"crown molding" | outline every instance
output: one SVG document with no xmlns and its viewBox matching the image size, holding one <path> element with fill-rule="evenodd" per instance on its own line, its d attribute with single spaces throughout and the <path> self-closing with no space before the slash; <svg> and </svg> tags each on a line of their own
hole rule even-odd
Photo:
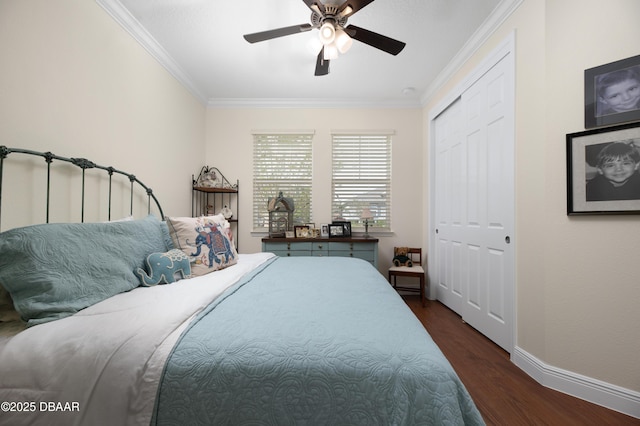
<svg viewBox="0 0 640 426">
<path fill-rule="evenodd" d="M 205 106 L 207 102 L 206 97 L 196 86 L 188 75 L 155 39 L 125 7 L 117 0 L 96 0 L 97 4 L 99 5 L 146 50 L 180 83 L 195 97 Z"/>
<path fill-rule="evenodd" d="M 362 109 L 409 109 L 422 108 L 420 101 L 416 99 L 396 100 L 352 99 L 292 98 L 211 98 L 207 104 L 207 108 L 253 108 L 257 109 L 264 108 L 289 108 L 322 109 L 327 108 L 334 109 L 338 108 L 347 109 L 355 108 Z"/>
<path fill-rule="evenodd" d="M 455 73 L 459 71 L 462 67 L 495 32 L 517 9 L 522 4 L 524 0 L 502 0 L 494 10 L 478 29 L 473 34 L 458 53 L 431 83 L 424 92 L 421 97 L 421 106 L 426 106 L 434 95 L 440 90 Z"/>
</svg>

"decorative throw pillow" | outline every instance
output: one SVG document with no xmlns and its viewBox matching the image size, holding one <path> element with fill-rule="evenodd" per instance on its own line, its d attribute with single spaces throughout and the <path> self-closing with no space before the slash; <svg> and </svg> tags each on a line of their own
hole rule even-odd
<svg viewBox="0 0 640 426">
<path fill-rule="evenodd" d="M 129 215 L 119 219 L 111 220 L 103 222 L 103 223 L 112 222 L 116 222 L 129 221 L 134 220 L 134 219 L 133 215 Z"/>
<path fill-rule="evenodd" d="M 5 322 L 16 321 L 20 319 L 20 315 L 15 309 L 10 295 L 7 290 L 0 286 L 0 322 Z"/>
<path fill-rule="evenodd" d="M 0 283 L 11 295 L 15 308 L 30 326 L 72 315 L 80 310 L 120 293 L 139 287 L 140 281 L 136 272 L 150 253 L 167 251 L 173 248 L 167 230 L 167 226 L 151 215 L 144 219 L 109 223 L 63 223 L 35 225 L 8 230 L 0 234 Z"/>
<path fill-rule="evenodd" d="M 147 256 L 145 263 L 146 270 L 141 268 L 137 268 L 137 273 L 140 277 L 142 285 L 147 286 L 154 286 L 161 283 L 172 283 L 182 278 L 189 278 L 191 271 L 189 258 L 181 249 L 173 249 L 169 251 L 161 253 L 153 253 Z"/>
<path fill-rule="evenodd" d="M 175 247 L 181 249 L 191 260 L 191 276 L 199 276 L 236 264 L 238 256 L 230 234 L 230 227 L 228 221 L 221 215 L 213 216 L 189 217 L 170 217 L 166 218 L 172 240 Z"/>
<path fill-rule="evenodd" d="M 233 246 L 235 249 L 234 237 L 232 233 L 231 227 L 229 222 L 222 212 L 216 215 L 201 216 L 205 222 L 213 222 L 217 224 L 221 227 L 222 232 L 224 232 L 232 243 L 234 243 Z"/>
</svg>

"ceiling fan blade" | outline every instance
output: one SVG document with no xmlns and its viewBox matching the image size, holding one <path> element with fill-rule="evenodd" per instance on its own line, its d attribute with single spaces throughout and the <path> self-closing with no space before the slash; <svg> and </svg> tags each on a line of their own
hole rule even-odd
<svg viewBox="0 0 640 426">
<path fill-rule="evenodd" d="M 347 7 L 351 7 L 351 11 L 341 16 L 348 17 L 354 14 L 358 11 L 374 1 L 375 0 L 347 0 L 339 7 L 339 12 L 343 12 Z"/>
<path fill-rule="evenodd" d="M 321 1 L 315 0 L 303 0 L 303 1 L 312 11 L 317 12 L 319 11 L 320 14 L 324 15 L 325 11 L 325 7 L 323 3 Z M 317 8 L 318 10 L 315 9 Z"/>
<path fill-rule="evenodd" d="M 303 24 L 286 27 L 260 32 L 249 34 L 244 35 L 245 40 L 250 43 L 254 43 L 268 40 L 280 37 L 299 33 L 309 31 L 314 27 L 310 24 L 307 23 Z"/>
<path fill-rule="evenodd" d="M 399 54 L 403 49 L 405 47 L 406 43 L 385 36 L 353 25 L 350 25 L 345 28 L 345 32 L 354 39 L 384 51 L 393 55 Z"/>
<path fill-rule="evenodd" d="M 315 76 L 320 76 L 329 74 L 329 65 L 330 61 L 324 59 L 324 46 L 318 55 L 317 59 L 315 71 Z"/>
</svg>

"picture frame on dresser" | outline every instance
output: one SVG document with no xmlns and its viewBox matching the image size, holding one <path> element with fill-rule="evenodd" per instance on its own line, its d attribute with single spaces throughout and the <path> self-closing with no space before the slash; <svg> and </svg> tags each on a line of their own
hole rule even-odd
<svg viewBox="0 0 640 426">
<path fill-rule="evenodd" d="M 342 235 L 340 236 L 346 237 L 350 237 L 352 234 L 351 230 L 352 230 L 350 221 L 333 221 L 331 225 L 338 225 L 343 227 Z"/>
<path fill-rule="evenodd" d="M 344 233 L 344 226 L 341 224 L 329 224 L 328 227 L 329 238 L 340 238 L 345 236 Z"/>
<path fill-rule="evenodd" d="M 294 226 L 295 237 L 298 238 L 309 238 L 310 236 L 310 227 L 307 225 L 298 225 Z"/>
</svg>

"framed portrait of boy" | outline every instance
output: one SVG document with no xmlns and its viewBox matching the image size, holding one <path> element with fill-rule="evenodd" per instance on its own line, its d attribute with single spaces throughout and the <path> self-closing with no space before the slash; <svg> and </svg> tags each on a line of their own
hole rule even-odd
<svg viewBox="0 0 640 426">
<path fill-rule="evenodd" d="M 590 214 L 640 214 L 640 123 L 629 123 L 612 127 L 590 130 L 566 135 L 567 163 L 567 215 Z"/>
<path fill-rule="evenodd" d="M 584 70 L 585 114 L 585 125 L 586 129 L 640 120 L 640 55 Z"/>
</svg>

